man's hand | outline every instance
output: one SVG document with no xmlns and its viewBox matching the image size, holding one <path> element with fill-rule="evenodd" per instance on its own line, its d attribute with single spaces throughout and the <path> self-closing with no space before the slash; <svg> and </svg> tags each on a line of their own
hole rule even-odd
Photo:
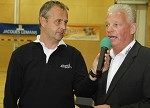
<svg viewBox="0 0 150 108">
<path fill-rule="evenodd" d="M 104 72 L 108 70 L 109 68 L 109 63 L 110 59 L 109 52 L 110 54 L 109 50 L 107 50 L 107 54 L 105 54 L 105 59 L 104 57 L 105 60 L 104 65 L 102 69 L 102 72 Z M 100 55 L 100 52 L 95 59 L 93 63 L 93 67 L 92 68 L 95 74 L 96 74 L 97 67 Z"/>
<path fill-rule="evenodd" d="M 105 59 L 104 57 L 105 60 L 104 65 L 102 69 L 102 72 L 104 72 L 108 70 L 109 69 L 109 65 L 110 57 L 109 55 L 110 53 L 108 49 L 107 54 L 105 54 Z M 96 74 L 97 67 L 100 55 L 100 52 L 96 57 L 93 63 L 93 65 L 91 69 L 94 74 Z M 89 76 L 92 81 L 94 81 L 98 78 L 93 78 L 91 75 Z"/>
</svg>

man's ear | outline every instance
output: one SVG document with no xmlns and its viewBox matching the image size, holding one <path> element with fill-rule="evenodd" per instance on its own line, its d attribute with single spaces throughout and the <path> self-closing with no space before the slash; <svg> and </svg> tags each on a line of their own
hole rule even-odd
<svg viewBox="0 0 150 108">
<path fill-rule="evenodd" d="M 132 23 L 130 27 L 130 34 L 135 34 L 135 33 L 137 29 L 137 23 Z"/>
<path fill-rule="evenodd" d="M 41 26 L 44 27 L 46 26 L 47 21 L 44 17 L 40 17 L 39 21 L 40 21 Z"/>
</svg>

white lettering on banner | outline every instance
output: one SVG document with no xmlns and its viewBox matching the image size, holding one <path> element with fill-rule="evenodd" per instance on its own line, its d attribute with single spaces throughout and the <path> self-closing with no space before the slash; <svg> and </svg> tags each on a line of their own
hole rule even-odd
<svg viewBox="0 0 150 108">
<path fill-rule="evenodd" d="M 18 30 L 4 30 L 3 34 L 20 34 L 20 31 Z"/>
<path fill-rule="evenodd" d="M 25 30 L 21 30 L 21 34 L 35 34 L 36 36 L 37 32 L 38 31 L 32 31 L 28 30 L 30 31 Z"/>
<path fill-rule="evenodd" d="M 5 30 L 4 29 L 3 34 L 31 34 L 36 35 L 37 33 L 37 31 L 25 30 Z"/>
<path fill-rule="evenodd" d="M 0 34 L 5 34 L 20 35 L 35 35 L 39 34 L 40 31 L 39 26 L 38 24 L 33 24 L 35 25 L 31 24 L 32 25 L 28 24 L 9 24 L 5 23 L 7 24 L 3 23 L 0 23 Z"/>
</svg>

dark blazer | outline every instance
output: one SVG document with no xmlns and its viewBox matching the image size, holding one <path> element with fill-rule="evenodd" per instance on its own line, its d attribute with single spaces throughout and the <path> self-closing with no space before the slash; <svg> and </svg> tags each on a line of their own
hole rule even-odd
<svg viewBox="0 0 150 108">
<path fill-rule="evenodd" d="M 111 106 L 111 108 L 150 108 L 150 49 L 142 46 L 136 40 L 136 42 L 132 48 L 129 52 L 122 64 L 115 75 L 107 92 L 107 95 L 106 92 L 106 88 L 107 76 L 108 72 L 103 73 L 101 79 L 99 79 L 98 83 L 98 87 L 96 95 L 95 100 L 96 105 L 105 104 L 107 104 Z"/>
</svg>

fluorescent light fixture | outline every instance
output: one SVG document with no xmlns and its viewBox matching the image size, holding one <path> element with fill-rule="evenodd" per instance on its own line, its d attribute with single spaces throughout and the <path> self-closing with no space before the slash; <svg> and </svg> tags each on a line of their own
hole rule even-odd
<svg viewBox="0 0 150 108">
<path fill-rule="evenodd" d="M 116 0 L 116 3 L 120 4 L 118 3 L 123 4 L 147 4 L 148 2 L 148 0 Z"/>
</svg>

